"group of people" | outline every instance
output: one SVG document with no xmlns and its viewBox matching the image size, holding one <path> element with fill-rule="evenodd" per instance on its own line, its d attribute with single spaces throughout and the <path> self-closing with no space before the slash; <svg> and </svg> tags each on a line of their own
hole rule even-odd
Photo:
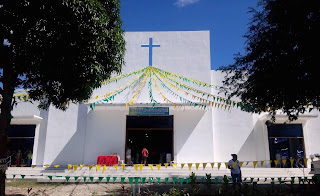
<svg viewBox="0 0 320 196">
<path fill-rule="evenodd" d="M 8 151 L 7 154 L 8 157 L 11 156 L 11 164 L 14 165 L 19 166 L 24 165 L 28 165 L 26 166 L 31 167 L 33 155 L 31 150 L 28 150 L 23 153 L 22 152 L 19 148 L 17 151 L 11 151 L 13 152 Z"/>
<path fill-rule="evenodd" d="M 147 158 L 149 154 L 148 150 L 147 150 L 145 146 L 142 150 L 141 154 L 142 156 L 141 160 L 141 164 L 146 164 L 147 162 Z M 132 157 L 131 156 L 131 151 L 130 147 L 127 147 L 126 154 L 126 160 L 127 164 L 131 164 Z M 138 156 L 136 156 L 137 162 L 139 159 L 139 154 L 137 153 Z"/>
</svg>

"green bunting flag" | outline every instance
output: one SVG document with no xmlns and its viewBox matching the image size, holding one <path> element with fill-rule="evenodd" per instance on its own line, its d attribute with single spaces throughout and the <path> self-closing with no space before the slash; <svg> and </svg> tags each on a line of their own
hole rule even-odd
<svg viewBox="0 0 320 196">
<path fill-rule="evenodd" d="M 271 178 L 272 182 L 274 182 L 274 178 Z"/>
<path fill-rule="evenodd" d="M 111 177 L 107 176 L 109 177 L 106 177 L 107 182 L 109 182 Z"/>
<path fill-rule="evenodd" d="M 268 181 L 267 180 L 267 178 L 265 178 L 264 182 Z"/>
<path fill-rule="evenodd" d="M 173 184 L 177 183 L 176 182 L 176 177 L 172 177 Z"/>
<path fill-rule="evenodd" d="M 153 181 L 153 177 L 149 177 L 149 182 L 151 185 Z"/>
<path fill-rule="evenodd" d="M 70 178 L 70 176 L 65 176 L 66 181 L 68 182 Z"/>
<path fill-rule="evenodd" d="M 83 177 L 84 182 L 86 182 L 87 177 Z"/>
<path fill-rule="evenodd" d="M 135 179 L 135 184 L 137 185 L 139 181 L 140 178 L 138 177 L 133 178 Z"/>
<path fill-rule="evenodd" d="M 94 177 L 89 177 L 90 181 L 93 182 Z"/>
<path fill-rule="evenodd" d="M 184 179 L 185 178 L 179 178 L 180 184 L 181 185 L 183 185 Z"/>
<path fill-rule="evenodd" d="M 113 182 L 115 182 L 117 178 L 118 177 L 113 177 Z"/>
<path fill-rule="evenodd" d="M 133 180 L 133 178 L 132 177 L 128 177 L 129 183 L 132 184 Z"/>
<path fill-rule="evenodd" d="M 21 175 L 22 179 L 24 179 L 25 175 Z M 51 179 L 52 181 L 52 177 L 51 175 Z"/>
<path fill-rule="evenodd" d="M 254 179 L 255 178 L 250 178 L 250 183 L 252 183 Z"/>
<path fill-rule="evenodd" d="M 100 183 L 102 181 L 104 177 L 100 177 L 98 179 Z"/>
<path fill-rule="evenodd" d="M 79 177 L 77 176 L 74 177 L 75 181 L 77 181 Z"/>
<path fill-rule="evenodd" d="M 48 177 L 50 180 L 51 182 L 52 180 L 52 176 L 48 176 Z M 21 177 L 24 178 L 24 177 L 25 176 Z M 21 174 L 21 176 L 22 176 L 22 175 Z"/>
<path fill-rule="evenodd" d="M 295 177 L 291 177 L 291 183 L 294 184 Z"/>
<path fill-rule="evenodd" d="M 123 184 L 125 179 L 125 177 L 121 177 L 121 184 Z"/>
<path fill-rule="evenodd" d="M 58 177 L 64 177 L 62 176 L 56 176 L 56 177 L 60 178 Z"/>
<path fill-rule="evenodd" d="M 165 179 L 165 183 L 168 184 L 168 179 L 170 178 L 166 177 Z"/>
<path fill-rule="evenodd" d="M 13 175 L 13 179 L 14 179 L 16 175 Z"/>
<path fill-rule="evenodd" d="M 279 177 L 278 180 L 281 185 L 281 179 L 283 178 Z"/>
<path fill-rule="evenodd" d="M 304 177 L 304 182 L 308 181 L 307 180 L 307 177 Z"/>
<path fill-rule="evenodd" d="M 259 180 L 259 178 L 257 178 L 257 183 Z"/>
<path fill-rule="evenodd" d="M 188 176 L 186 179 L 186 184 L 189 184 L 190 178 Z"/>
<path fill-rule="evenodd" d="M 218 184 L 219 180 L 216 176 L 215 181 L 216 184 L 217 182 Z"/>
<path fill-rule="evenodd" d="M 243 181 L 246 181 L 248 179 L 246 178 L 245 177 Z"/>
<path fill-rule="evenodd" d="M 159 184 L 161 179 L 160 177 L 156 177 L 157 184 Z"/>
<path fill-rule="evenodd" d="M 201 183 L 204 183 L 205 179 L 203 176 L 201 179 Z"/>
<path fill-rule="evenodd" d="M 146 177 L 141 177 L 141 183 L 144 184 L 146 179 Z"/>
</svg>

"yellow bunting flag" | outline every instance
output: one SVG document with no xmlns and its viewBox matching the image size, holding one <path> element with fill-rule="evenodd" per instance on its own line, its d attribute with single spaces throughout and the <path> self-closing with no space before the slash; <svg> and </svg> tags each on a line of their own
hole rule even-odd
<svg viewBox="0 0 320 196">
<path fill-rule="evenodd" d="M 215 163 L 210 163 L 212 168 L 214 168 Z"/>
<path fill-rule="evenodd" d="M 176 170 L 177 164 L 177 163 L 172 163 L 172 165 Z"/>
<path fill-rule="evenodd" d="M 272 160 L 269 160 L 269 164 L 271 165 L 272 164 Z"/>
<path fill-rule="evenodd" d="M 144 164 L 140 164 L 140 173 L 142 171 Z"/>
<path fill-rule="evenodd" d="M 117 172 L 118 166 L 117 164 L 116 164 L 114 164 L 114 167 Z"/>
<path fill-rule="evenodd" d="M 93 165 L 89 165 L 88 168 L 89 166 L 89 171 L 92 169 Z"/>
<path fill-rule="evenodd" d="M 283 165 L 285 165 L 287 160 L 285 159 L 282 160 Z"/>
<path fill-rule="evenodd" d="M 239 165 L 240 169 L 241 168 L 244 162 L 240 162 Z"/>
<path fill-rule="evenodd" d="M 228 168 L 229 162 L 225 162 L 225 166 L 227 170 Z"/>
<path fill-rule="evenodd" d="M 294 159 L 290 159 L 291 166 L 292 164 L 293 166 Z"/>
<path fill-rule="evenodd" d="M 313 156 L 311 159 L 312 163 L 314 159 L 314 158 Z"/>
<path fill-rule="evenodd" d="M 203 169 L 205 169 L 205 168 L 207 164 L 208 163 L 203 163 Z"/>
<path fill-rule="evenodd" d="M 218 163 L 218 171 L 220 169 L 221 165 L 221 163 Z"/>
<path fill-rule="evenodd" d="M 85 165 L 86 164 L 80 164 L 80 169 L 82 169 Z"/>
<path fill-rule="evenodd" d="M 121 164 L 122 170 L 124 170 L 126 164 Z"/>
<path fill-rule="evenodd" d="M 300 158 L 298 158 L 297 160 L 298 164 L 300 162 Z"/>
<path fill-rule="evenodd" d="M 181 170 L 183 168 L 185 164 L 183 164 L 185 163 L 181 164 Z"/>
<path fill-rule="evenodd" d="M 101 165 L 96 165 L 96 172 L 100 169 Z"/>
<path fill-rule="evenodd" d="M 248 165 L 250 161 L 247 161 L 246 165 Z"/>
<path fill-rule="evenodd" d="M 306 158 L 304 158 L 304 163 L 307 168 L 307 165 L 308 159 Z"/>
<path fill-rule="evenodd" d="M 50 165 L 46 164 L 47 165 L 43 165 L 48 168 Z"/>
<path fill-rule="evenodd" d="M 103 168 L 102 173 L 104 173 L 107 169 L 106 165 L 104 165 Z"/>
<path fill-rule="evenodd" d="M 137 172 L 138 169 L 138 164 L 134 164 L 134 167 Z"/>
<path fill-rule="evenodd" d="M 161 164 L 156 164 L 157 169 L 160 170 Z"/>
<path fill-rule="evenodd" d="M 200 164 L 201 163 L 195 163 L 196 167 L 196 169 L 198 169 Z"/>
<path fill-rule="evenodd" d="M 169 163 L 164 163 L 166 169 L 168 167 Z"/>
<path fill-rule="evenodd" d="M 152 172 L 153 170 L 153 164 L 148 164 L 151 170 Z"/>
<path fill-rule="evenodd" d="M 69 171 L 72 167 L 72 165 L 70 164 L 68 164 L 68 169 Z"/>
<path fill-rule="evenodd" d="M 28 165 L 25 164 L 21 164 L 20 167 L 24 167 Z"/>
<path fill-rule="evenodd" d="M 54 165 L 55 168 L 57 168 L 61 165 Z"/>
<path fill-rule="evenodd" d="M 190 170 L 191 172 L 192 163 L 188 163 L 189 172 Z"/>
<path fill-rule="evenodd" d="M 258 161 L 253 161 L 253 165 L 255 169 L 256 166 Z"/>
<path fill-rule="evenodd" d="M 235 170 L 237 162 L 232 162 L 232 169 Z"/>
<path fill-rule="evenodd" d="M 73 165 L 73 171 L 76 171 L 78 167 L 78 165 Z"/>
<path fill-rule="evenodd" d="M 275 166 L 279 165 L 278 164 L 278 160 L 274 160 Z"/>
<path fill-rule="evenodd" d="M 261 166 L 263 166 L 264 162 L 265 161 L 261 161 Z"/>
<path fill-rule="evenodd" d="M 35 165 L 30 166 L 33 168 L 34 168 L 37 166 Z"/>
</svg>

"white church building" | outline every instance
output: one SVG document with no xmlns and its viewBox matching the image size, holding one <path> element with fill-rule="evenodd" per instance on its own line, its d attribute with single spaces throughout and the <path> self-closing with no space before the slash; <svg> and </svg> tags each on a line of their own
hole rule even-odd
<svg viewBox="0 0 320 196">
<path fill-rule="evenodd" d="M 132 149 L 132 163 L 140 162 L 142 148 L 146 147 L 149 152 L 148 163 L 167 162 L 162 155 L 171 155 L 171 161 L 178 163 L 199 163 L 226 162 L 231 159 L 231 154 L 236 153 L 240 161 L 260 161 L 279 160 L 279 167 L 289 167 L 293 165 L 285 165 L 280 160 L 289 159 L 300 160 L 299 164 L 304 165 L 303 158 L 307 158 L 320 152 L 320 121 L 319 112 L 314 110 L 309 113 L 301 114 L 298 120 L 293 122 L 287 122 L 287 117 L 280 113 L 276 116 L 276 122 L 268 126 L 266 122 L 270 119 L 269 113 L 255 114 L 242 111 L 239 105 L 240 99 L 227 100 L 223 93 L 219 93 L 219 89 L 225 76 L 221 71 L 211 70 L 210 45 L 210 31 L 173 31 L 171 32 L 125 32 L 126 48 L 125 63 L 121 74 L 127 74 L 105 83 L 98 89 L 94 91 L 91 99 L 81 104 L 70 104 L 67 111 L 61 111 L 52 106 L 47 110 L 39 110 L 36 103 L 22 101 L 13 109 L 12 114 L 11 128 L 9 132 L 9 147 L 13 151 L 19 148 L 27 148 L 33 151 L 32 165 L 39 165 L 96 164 L 98 156 L 117 153 L 121 160 L 125 160 L 126 147 Z M 272 164 L 257 165 L 257 167 L 276 167 Z M 17 89 L 16 96 L 21 92 Z M 310 167 L 310 161 L 306 164 Z"/>
</svg>

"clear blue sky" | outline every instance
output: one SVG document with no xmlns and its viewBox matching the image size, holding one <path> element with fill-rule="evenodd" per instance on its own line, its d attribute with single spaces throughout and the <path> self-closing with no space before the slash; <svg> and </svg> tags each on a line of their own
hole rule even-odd
<svg viewBox="0 0 320 196">
<path fill-rule="evenodd" d="M 205 30 L 210 30 L 211 48 L 211 65 L 212 69 L 216 69 L 221 66 L 225 66 L 234 63 L 234 54 L 239 52 L 244 53 L 245 41 L 243 35 L 247 32 L 249 20 L 252 15 L 248 13 L 249 7 L 256 8 L 258 0 L 121 0 L 121 16 L 123 23 L 123 29 L 126 31 L 182 31 Z"/>
</svg>

